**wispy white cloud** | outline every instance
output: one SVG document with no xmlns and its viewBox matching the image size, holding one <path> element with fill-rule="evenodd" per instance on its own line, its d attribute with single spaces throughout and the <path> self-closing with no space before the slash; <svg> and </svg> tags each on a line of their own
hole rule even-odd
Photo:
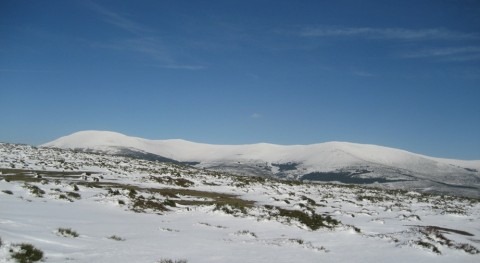
<svg viewBox="0 0 480 263">
<path fill-rule="evenodd" d="M 165 63 L 173 63 L 173 60 L 168 49 L 160 38 L 156 37 L 140 37 L 134 38 L 121 40 L 116 42 L 119 47 L 123 47 L 124 49 L 132 51 L 143 54 L 160 62 Z"/>
<path fill-rule="evenodd" d="M 402 54 L 402 58 L 435 58 L 443 60 L 454 61 L 463 61 L 476 60 L 480 60 L 480 46 L 465 46 L 463 47 L 459 47 L 437 48 L 425 49 L 418 51 L 410 52 Z"/>
<path fill-rule="evenodd" d="M 177 69 L 194 70 L 201 70 L 206 69 L 206 66 L 200 65 L 187 65 L 175 64 L 171 64 L 169 65 L 161 66 L 162 68 L 173 69 Z"/>
<path fill-rule="evenodd" d="M 464 46 L 458 47 L 458 43 L 470 43 L 480 40 L 480 33 L 454 31 L 443 28 L 427 28 L 419 29 L 397 28 L 356 27 L 345 27 L 320 25 L 316 26 L 303 27 L 297 31 L 297 35 L 307 38 L 331 38 L 366 39 L 385 40 L 405 41 L 410 43 L 408 51 L 396 51 L 395 57 L 404 59 L 423 58 L 427 58 L 445 61 L 465 61 L 480 60 L 480 46 Z M 358 71 L 354 71 L 353 75 L 364 77 L 372 77 L 370 73 Z M 444 48 L 435 48 L 431 43 L 444 46 Z M 429 43 L 430 47 L 424 44 Z M 419 46 L 422 41 L 422 47 Z"/>
<path fill-rule="evenodd" d="M 250 117 L 254 119 L 257 119 L 262 117 L 262 115 L 258 113 L 253 113 Z"/>
<path fill-rule="evenodd" d="M 151 33 L 152 30 L 145 26 L 141 24 L 136 22 L 125 15 L 122 15 L 118 13 L 108 9 L 102 6 L 90 1 L 84 1 L 85 5 L 100 15 L 104 21 L 114 26 L 119 28 L 130 32 L 136 34 Z"/>
<path fill-rule="evenodd" d="M 470 39 L 479 38 L 478 34 L 457 32 L 441 28 L 419 29 L 393 28 L 383 28 L 361 27 L 343 27 L 321 26 L 309 26 L 311 27 L 306 27 L 300 30 L 299 35 L 305 37 L 358 37 L 376 39 L 411 40 L 409 41 L 418 40 L 425 40 L 446 39 L 451 40 Z"/>
<path fill-rule="evenodd" d="M 249 79 L 258 80 L 260 79 L 260 76 L 258 74 L 252 73 L 246 73 L 246 75 Z"/>
<path fill-rule="evenodd" d="M 125 52 L 130 52 L 143 55 L 142 56 L 157 62 L 155 66 L 161 68 L 185 70 L 199 70 L 206 69 L 206 66 L 202 65 L 179 63 L 166 44 L 158 37 L 136 37 L 134 38 L 130 38 L 111 41 L 107 43 L 91 43 L 91 46 L 95 48 L 101 48 Z"/>
<path fill-rule="evenodd" d="M 112 40 L 107 42 L 93 42 L 89 43 L 91 47 L 96 48 L 100 48 L 113 50 L 125 52 L 125 51 L 139 53 L 149 57 L 150 58 L 163 63 L 168 63 L 172 61 L 169 53 L 167 49 L 159 38 L 153 37 L 137 37 L 133 38 L 128 38 Z"/>
<path fill-rule="evenodd" d="M 121 39 L 117 39 L 109 42 L 97 43 L 99 42 L 91 43 L 91 47 L 110 49 L 114 50 L 131 52 L 143 55 L 143 56 L 154 60 L 160 64 L 156 65 L 161 68 L 188 70 L 199 70 L 207 68 L 205 66 L 187 63 L 180 63 L 174 54 L 172 48 L 168 46 L 156 32 L 143 24 L 137 22 L 125 15 L 120 14 L 93 2 L 89 1 L 85 2 L 88 7 L 99 15 L 101 19 L 115 27 L 133 34 L 135 36 L 131 36 Z"/>
</svg>

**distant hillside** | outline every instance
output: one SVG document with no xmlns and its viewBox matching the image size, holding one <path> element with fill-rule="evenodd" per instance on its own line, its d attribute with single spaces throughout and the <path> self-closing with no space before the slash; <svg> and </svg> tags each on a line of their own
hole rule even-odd
<svg viewBox="0 0 480 263">
<path fill-rule="evenodd" d="M 106 131 L 81 131 L 58 139 L 41 146 L 88 151 L 95 151 L 120 155 L 126 155 L 153 160 L 187 162 L 198 167 L 230 172 L 243 175 L 272 176 L 282 178 L 297 179 L 313 181 L 335 181 L 344 183 L 365 184 L 378 184 L 379 186 L 445 192 L 458 194 L 478 196 L 480 191 L 480 161 L 470 161 L 436 158 L 397 149 L 374 145 L 360 144 L 344 142 L 330 142 L 308 145 L 292 145 L 288 146 L 263 143 L 247 145 L 215 145 L 196 143 L 178 139 L 172 140 L 150 140 L 127 136 L 119 133 Z"/>
</svg>

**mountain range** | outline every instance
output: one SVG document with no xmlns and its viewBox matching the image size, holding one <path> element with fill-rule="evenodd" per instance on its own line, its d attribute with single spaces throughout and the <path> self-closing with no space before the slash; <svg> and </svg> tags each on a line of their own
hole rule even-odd
<svg viewBox="0 0 480 263">
<path fill-rule="evenodd" d="M 117 155 L 131 156 L 136 158 L 188 164 L 196 167 L 248 176 L 259 176 L 318 182 L 336 182 L 354 184 L 366 184 L 388 188 L 395 188 L 480 197 L 480 160 L 468 161 L 430 157 L 398 149 L 374 145 L 343 142 L 330 142 L 307 145 L 279 145 L 263 143 L 244 145 L 216 145 L 197 143 L 179 139 L 167 140 L 151 140 L 123 135 L 119 133 L 107 131 L 80 131 L 40 146 Z"/>
</svg>

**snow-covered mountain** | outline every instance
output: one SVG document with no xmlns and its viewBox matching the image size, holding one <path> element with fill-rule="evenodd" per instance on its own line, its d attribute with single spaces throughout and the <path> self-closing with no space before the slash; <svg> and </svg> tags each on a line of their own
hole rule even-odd
<svg viewBox="0 0 480 263">
<path fill-rule="evenodd" d="M 373 145 L 349 143 L 345 142 L 330 142 L 308 145 L 294 145 L 286 146 L 262 143 L 247 145 L 215 145 L 196 143 L 183 140 L 150 140 L 127 136 L 119 133 L 106 131 L 81 131 L 58 139 L 41 146 L 126 155 L 134 155 L 148 157 L 156 157 L 160 159 L 189 163 L 199 167 L 219 170 L 246 175 L 273 176 L 283 178 L 317 181 L 337 181 L 345 183 L 369 184 L 374 183 L 388 187 L 397 187 L 478 196 L 480 192 L 480 161 L 468 161 L 436 158 L 397 149 Z"/>
</svg>

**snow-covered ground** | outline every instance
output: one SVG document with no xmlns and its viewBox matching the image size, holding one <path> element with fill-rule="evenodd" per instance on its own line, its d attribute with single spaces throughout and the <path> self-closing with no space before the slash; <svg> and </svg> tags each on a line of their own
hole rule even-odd
<svg viewBox="0 0 480 263">
<path fill-rule="evenodd" d="M 191 167 L 99 154 L 92 154 L 22 145 L 0 144 L 0 262 L 14 262 L 12 255 L 19 250 L 17 244 L 27 243 L 44 252 L 44 262 L 159 262 L 163 259 L 184 260 L 191 262 L 438 262 L 478 262 L 480 258 L 480 203 L 478 199 L 424 194 L 411 191 L 387 190 L 348 185 L 312 184 L 252 177 L 243 177 Z M 61 229 L 71 230 L 77 237 Z"/>
</svg>

